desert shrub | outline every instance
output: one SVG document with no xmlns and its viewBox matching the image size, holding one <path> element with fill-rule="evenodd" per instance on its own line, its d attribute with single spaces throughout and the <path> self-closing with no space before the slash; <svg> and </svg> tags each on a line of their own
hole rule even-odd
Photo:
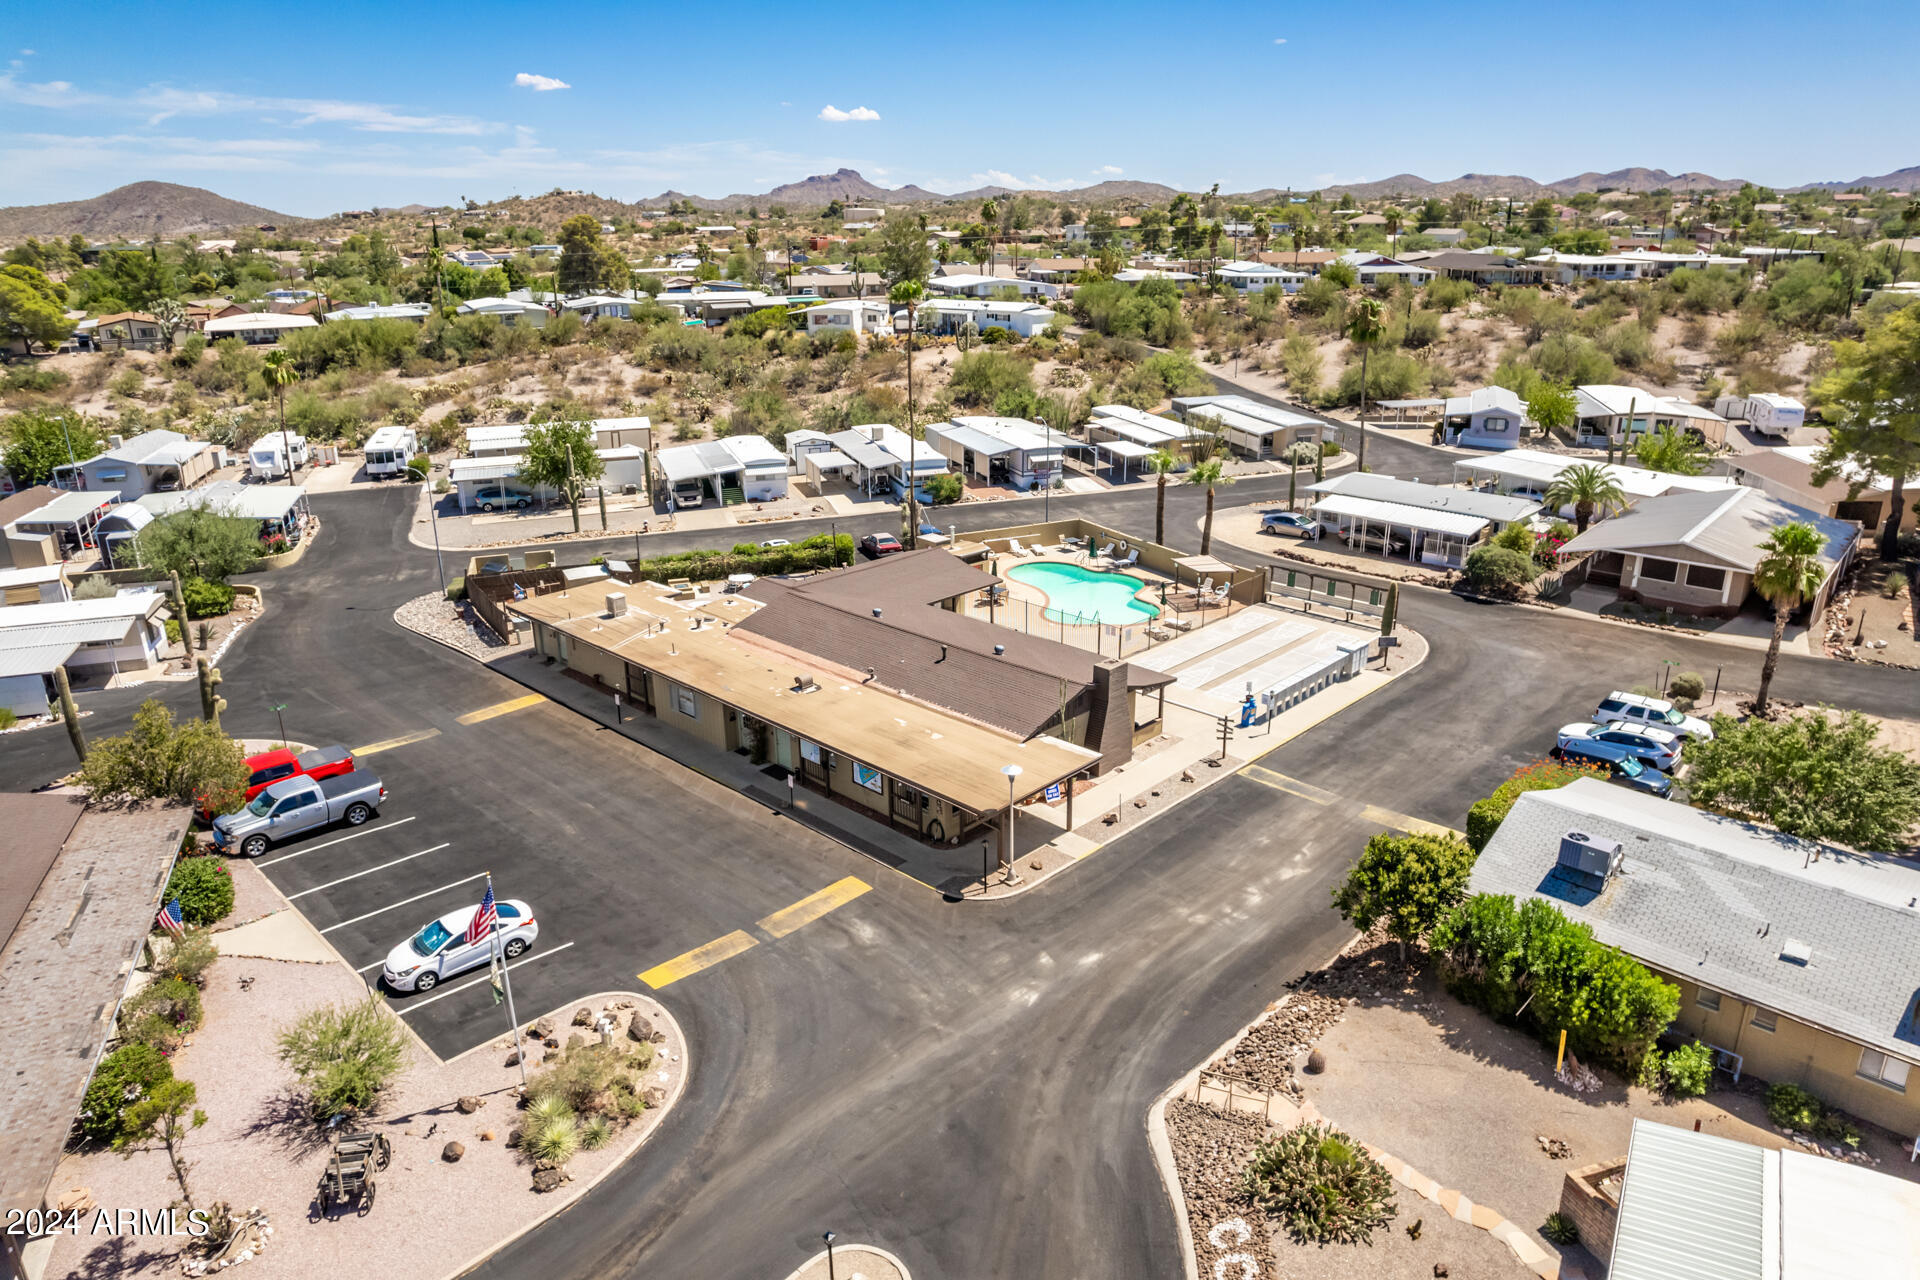
<svg viewBox="0 0 1920 1280">
<path fill-rule="evenodd" d="M 1490 594 L 1514 596 L 1533 580 L 1538 570 L 1530 556 L 1503 546 L 1489 545 L 1477 548 L 1468 555 L 1464 570 L 1465 583 L 1474 590 Z"/>
<path fill-rule="evenodd" d="M 9 708 L 0 707 L 0 730 L 12 728 L 18 721 L 18 717 L 14 711 Z"/>
<path fill-rule="evenodd" d="M 597 1115 L 588 1118 L 580 1128 L 580 1145 L 587 1150 L 595 1150 L 605 1145 L 611 1136 L 612 1128 L 606 1117 Z"/>
<path fill-rule="evenodd" d="M 1410 398 L 1421 394 L 1427 389 L 1428 379 L 1426 366 L 1401 352 L 1388 350 L 1376 350 L 1365 362 L 1368 401 Z M 1333 402 L 1339 404 L 1358 403 L 1363 363 L 1357 359 L 1344 369 L 1333 394 Z"/>
<path fill-rule="evenodd" d="M 1490 545 L 1505 548 L 1529 556 L 1533 555 L 1536 542 L 1535 536 L 1527 526 L 1518 523 L 1508 525 L 1490 540 Z"/>
<path fill-rule="evenodd" d="M 69 376 L 60 370 L 23 365 L 9 370 L 0 381 L 0 390 L 47 394 L 65 389 L 70 381 Z"/>
<path fill-rule="evenodd" d="M 1695 703 L 1705 694 L 1706 684 L 1702 675 L 1695 672 L 1681 672 L 1673 676 L 1668 683 L 1668 696 L 1676 701 L 1682 699 Z"/>
<path fill-rule="evenodd" d="M 1677 1097 L 1698 1097 L 1707 1094 L 1711 1083 L 1714 1066 L 1713 1050 L 1701 1042 L 1694 1041 L 1665 1054 L 1661 1064 L 1661 1073 L 1668 1092 Z"/>
<path fill-rule="evenodd" d="M 1442 337 L 1442 325 L 1440 315 L 1433 311 L 1420 310 L 1407 317 L 1400 344 L 1409 349 L 1423 349 L 1439 343 Z"/>
<path fill-rule="evenodd" d="M 1393 1218 L 1396 1208 L 1391 1175 L 1355 1139 L 1326 1124 L 1303 1123 L 1273 1139 L 1261 1143 L 1243 1175 L 1245 1189 L 1298 1240 L 1319 1243 L 1364 1244 Z"/>
<path fill-rule="evenodd" d="M 126 1038 L 135 1043 L 145 1044 L 163 1052 L 171 1052 L 185 1036 L 197 1029 L 204 1020 L 200 989 L 179 978 L 162 976 L 150 983 L 124 1005 L 121 1012 L 121 1023 Z"/>
<path fill-rule="evenodd" d="M 235 893 L 230 870 L 223 859 L 209 855 L 183 857 L 177 861 L 161 899 L 165 904 L 177 898 L 181 904 L 183 920 L 189 925 L 206 926 L 225 918 L 234 909 Z"/>
<path fill-rule="evenodd" d="M 181 595 L 190 620 L 225 615 L 231 611 L 236 594 L 236 589 L 227 583 L 210 581 L 200 578 L 188 578 L 181 583 Z"/>
<path fill-rule="evenodd" d="M 1428 286 L 1426 298 L 1428 305 L 1442 312 L 1449 312 L 1467 302 L 1474 292 L 1474 286 L 1468 281 L 1449 278 L 1437 278 Z"/>
<path fill-rule="evenodd" d="M 71 596 L 75 599 L 100 599 L 111 598 L 117 595 L 118 587 L 112 580 L 102 575 L 93 575 L 81 579 L 73 588 Z"/>
<path fill-rule="evenodd" d="M 205 973 L 218 958 L 219 953 L 212 934 L 202 927 L 188 930 L 175 941 L 158 967 L 162 974 L 180 979 L 197 987 L 203 987 Z"/>
<path fill-rule="evenodd" d="M 1580 1238 L 1579 1230 L 1573 1219 L 1555 1210 L 1548 1215 L 1541 1229 L 1541 1235 L 1555 1245 L 1570 1246 L 1578 1243 Z"/>
<path fill-rule="evenodd" d="M 122 1135 L 125 1111 L 132 1105 L 149 1094 L 155 1086 L 173 1077 L 172 1069 L 166 1057 L 152 1045 L 138 1042 L 123 1044 L 100 1062 L 87 1086 L 79 1116 L 82 1133 L 95 1142 L 111 1143 Z"/>
<path fill-rule="evenodd" d="M 990 406 L 1008 391 L 1031 390 L 1030 368 L 1026 361 L 1013 354 L 988 351 L 977 351 L 966 354 L 956 363 L 949 387 L 949 393 L 956 404 L 968 407 Z"/>
<path fill-rule="evenodd" d="M 1799 1086 L 1789 1083 L 1777 1083 L 1770 1086 L 1766 1093 L 1766 1107 L 1770 1122 L 1783 1129 L 1809 1133 L 1816 1127 L 1824 1110 L 1824 1104 L 1817 1096 Z"/>
<path fill-rule="evenodd" d="M 646 1066 L 638 1056 L 623 1050 L 616 1044 L 603 1045 L 596 1043 L 578 1045 L 560 1055 L 554 1065 L 535 1075 L 528 1082 L 527 1095 L 536 1100 L 555 1099 L 570 1112 L 584 1114 L 602 1114 L 612 1109 L 614 1086 L 620 1082 L 633 1083 L 633 1075 Z"/>
<path fill-rule="evenodd" d="M 964 482 L 961 476 L 956 473 L 946 473 L 931 477 L 924 482 L 923 487 L 930 502 L 936 505 L 945 505 L 959 501 L 964 492 Z"/>
<path fill-rule="evenodd" d="M 581 1132 L 578 1120 L 570 1113 L 553 1117 L 524 1131 L 521 1140 L 521 1147 L 536 1160 L 549 1161 L 555 1164 L 563 1164 L 575 1154 L 581 1143 Z"/>
<path fill-rule="evenodd" d="M 332 1004 L 311 1010 L 277 1033 L 278 1054 L 308 1093 L 309 1105 L 316 1119 L 365 1110 L 406 1070 L 408 1051 L 406 1033 L 378 995 L 370 992 L 366 999 L 349 1005 Z"/>
</svg>

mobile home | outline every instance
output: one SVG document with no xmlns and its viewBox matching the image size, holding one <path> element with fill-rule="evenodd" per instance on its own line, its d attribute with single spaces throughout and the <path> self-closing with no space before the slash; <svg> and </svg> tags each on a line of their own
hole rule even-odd
<svg viewBox="0 0 1920 1280">
<path fill-rule="evenodd" d="M 368 438 L 365 449 L 365 469 L 369 478 L 380 478 L 406 475 L 411 459 L 419 452 L 417 433 L 411 428 L 399 426 L 387 426 L 377 430 Z"/>
<path fill-rule="evenodd" d="M 306 438 L 298 434 L 275 431 L 257 440 L 249 449 L 249 470 L 256 479 L 271 480 L 287 477 L 290 469 L 296 470 L 309 464 L 309 450 Z"/>
</svg>

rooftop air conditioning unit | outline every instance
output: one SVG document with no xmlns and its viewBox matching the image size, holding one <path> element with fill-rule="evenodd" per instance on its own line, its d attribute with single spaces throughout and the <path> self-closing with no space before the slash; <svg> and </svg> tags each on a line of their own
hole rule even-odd
<svg viewBox="0 0 1920 1280">
<path fill-rule="evenodd" d="M 606 613 L 611 618 L 618 618 L 625 615 L 627 607 L 627 600 L 624 592 L 608 592 L 605 597 Z"/>
<path fill-rule="evenodd" d="M 1565 833 L 1560 842 L 1557 861 L 1560 871 L 1575 881 L 1597 892 L 1604 888 L 1608 880 L 1619 871 L 1623 860 L 1622 847 L 1619 841 L 1595 836 L 1576 830 Z"/>
</svg>

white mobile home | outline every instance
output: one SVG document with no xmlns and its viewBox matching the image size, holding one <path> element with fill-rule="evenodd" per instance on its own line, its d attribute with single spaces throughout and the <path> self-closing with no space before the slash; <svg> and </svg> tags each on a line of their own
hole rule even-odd
<svg viewBox="0 0 1920 1280">
<path fill-rule="evenodd" d="M 882 299 L 850 299 L 823 302 L 806 310 L 806 326 L 808 335 L 849 333 L 886 334 L 892 332 L 892 322 L 886 302 Z"/>
<path fill-rule="evenodd" d="M 1796 429 L 1805 424 L 1806 407 L 1793 397 L 1770 393 L 1760 393 L 1749 396 L 1722 396 L 1715 401 L 1714 411 L 1726 419 L 1747 421 L 1756 434 L 1785 440 Z"/>
<path fill-rule="evenodd" d="M 919 306 L 920 322 L 936 334 L 957 334 L 971 321 L 977 329 L 1004 328 L 1029 339 L 1044 330 L 1055 318 L 1055 312 L 1039 304 L 1020 301 L 999 301 L 969 298 L 931 298 Z"/>
<path fill-rule="evenodd" d="M 709 499 L 717 504 L 774 501 L 787 495 L 788 459 L 765 438 L 757 435 L 744 435 L 661 449 L 657 458 L 665 480 L 668 505 L 673 510 L 704 505 Z"/>
<path fill-rule="evenodd" d="M 1512 389 L 1496 386 L 1477 388 L 1468 396 L 1446 398 L 1442 407 L 1440 425 L 1445 443 L 1466 447 L 1505 450 L 1517 447 L 1532 424 L 1526 413 L 1526 406 Z"/>
<path fill-rule="evenodd" d="M 1325 424 L 1317 418 L 1236 395 L 1177 397 L 1172 401 L 1173 408 L 1189 425 L 1215 434 L 1236 452 L 1256 460 L 1281 455 L 1287 447 L 1302 440 L 1322 441 Z"/>
<path fill-rule="evenodd" d="M 249 471 L 258 480 L 272 480 L 286 477 L 291 470 L 296 470 L 309 464 L 309 446 L 305 437 L 297 433 L 275 431 L 256 440 L 249 450 Z"/>
<path fill-rule="evenodd" d="M 1603 447 L 1609 439 L 1630 443 L 1633 437 L 1665 428 L 1688 433 L 1714 448 L 1725 444 L 1727 421 L 1716 412 L 1632 387 L 1613 384 L 1584 384 L 1574 387 L 1576 402 L 1575 443 L 1590 447 Z"/>
<path fill-rule="evenodd" d="M 1296 292 L 1308 278 L 1306 273 L 1268 264 L 1249 261 L 1229 262 L 1220 268 L 1218 274 L 1220 280 L 1242 294 L 1258 292 L 1271 288 L 1278 288 L 1288 293 Z"/>
<path fill-rule="evenodd" d="M 383 427 L 377 430 L 368 438 L 365 448 L 365 469 L 369 479 L 406 475 L 411 458 L 417 455 L 419 449 L 417 433 L 411 428 L 396 425 Z"/>
<path fill-rule="evenodd" d="M 960 416 L 947 423 L 927 426 L 927 444 L 947 461 L 956 464 L 966 476 L 1025 490 L 1050 487 L 1062 475 L 1065 450 L 1072 441 L 1049 427 L 1023 419 L 982 416 Z"/>
</svg>

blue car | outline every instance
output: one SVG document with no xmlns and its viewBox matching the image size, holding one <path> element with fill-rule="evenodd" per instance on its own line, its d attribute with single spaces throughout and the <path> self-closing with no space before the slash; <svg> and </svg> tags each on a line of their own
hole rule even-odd
<svg viewBox="0 0 1920 1280">
<path fill-rule="evenodd" d="M 1628 747 L 1600 740 L 1586 739 L 1579 742 L 1556 746 L 1550 753 L 1554 758 L 1577 764 L 1599 767 L 1608 770 L 1610 782 L 1662 798 L 1669 798 L 1674 784 L 1671 776 L 1646 764 Z"/>
</svg>

